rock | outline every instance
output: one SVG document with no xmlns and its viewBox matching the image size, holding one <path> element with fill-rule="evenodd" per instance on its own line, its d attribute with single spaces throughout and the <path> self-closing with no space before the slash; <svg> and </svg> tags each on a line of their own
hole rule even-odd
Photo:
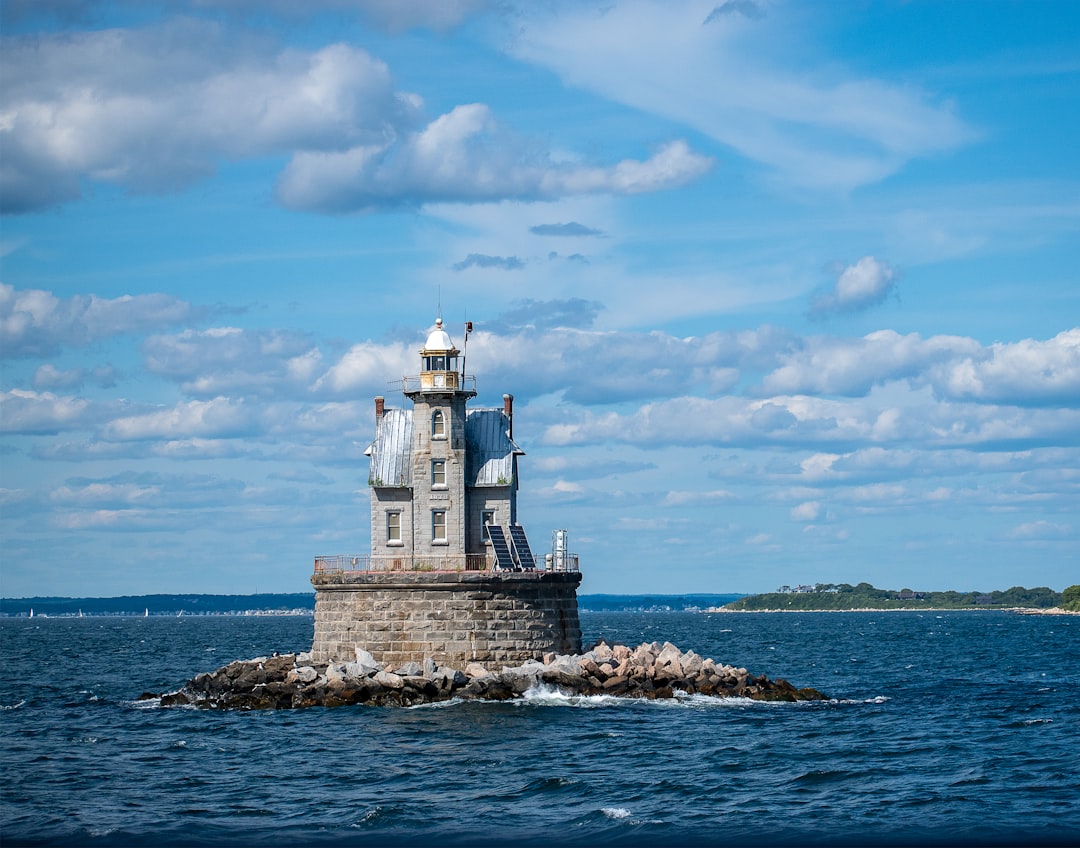
<svg viewBox="0 0 1080 848">
<path fill-rule="evenodd" d="M 380 663 L 367 651 L 356 646 L 355 651 L 355 661 L 364 669 L 363 674 L 358 676 L 366 676 L 384 670 L 384 666 Z"/>
<path fill-rule="evenodd" d="M 465 666 L 464 672 L 468 678 L 479 678 L 492 677 L 493 675 L 486 667 L 479 663 L 475 662 L 471 662 Z"/>
<path fill-rule="evenodd" d="M 682 657 L 680 661 L 685 676 L 691 678 L 698 676 L 702 671 L 704 662 L 702 658 L 693 651 L 688 651 Z"/>
<path fill-rule="evenodd" d="M 394 690 L 399 690 L 404 686 L 402 677 L 394 673 L 383 671 L 379 671 L 373 677 L 374 681 L 384 688 Z"/>
<path fill-rule="evenodd" d="M 593 650 L 581 655 L 546 654 L 543 662 L 532 660 L 495 675 L 481 663 L 469 663 L 464 670 L 437 666 L 431 658 L 422 663 L 406 663 L 396 672 L 374 660 L 366 651 L 358 651 L 355 662 L 315 665 L 307 654 L 283 655 L 231 663 L 211 673 L 196 674 L 182 690 L 160 696 L 161 705 L 227 709 L 277 709 L 354 704 L 401 706 L 459 698 L 497 701 L 520 697 L 539 681 L 574 695 L 598 695 L 651 699 L 673 697 L 676 690 L 718 697 L 742 696 L 765 701 L 825 700 L 826 696 L 813 688 L 797 688 L 785 680 L 751 676 L 745 669 L 723 664 L 689 651 L 684 654 L 672 643 L 644 643 L 632 649 L 624 645 L 609 646 L 602 639 Z M 144 692 L 143 699 L 159 697 Z"/>
</svg>

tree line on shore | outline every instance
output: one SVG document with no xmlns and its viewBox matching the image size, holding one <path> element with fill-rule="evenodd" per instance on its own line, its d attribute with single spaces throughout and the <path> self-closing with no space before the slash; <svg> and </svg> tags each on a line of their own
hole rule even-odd
<svg viewBox="0 0 1080 848">
<path fill-rule="evenodd" d="M 771 610 L 843 610 L 866 609 L 998 609 L 1021 608 L 1043 609 L 1058 608 L 1080 612 L 1080 585 L 1070 586 L 1060 593 L 1046 587 L 1027 588 L 1018 586 L 1002 591 L 983 592 L 977 591 L 916 591 L 909 589 L 881 589 L 864 582 L 856 585 L 846 584 L 819 584 L 807 589 L 751 595 L 727 604 L 723 609 L 752 611 Z"/>
</svg>

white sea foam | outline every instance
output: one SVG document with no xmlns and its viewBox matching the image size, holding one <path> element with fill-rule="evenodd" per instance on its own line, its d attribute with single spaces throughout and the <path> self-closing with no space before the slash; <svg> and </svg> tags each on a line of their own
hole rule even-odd
<svg viewBox="0 0 1080 848">
<path fill-rule="evenodd" d="M 0 710 L 12 710 L 21 708 L 26 703 L 25 699 L 14 704 L 8 705 L 0 705 Z"/>
<path fill-rule="evenodd" d="M 521 699 L 515 701 L 516 704 L 555 706 L 593 707 L 615 704 L 621 701 L 631 700 L 608 695 L 581 695 L 571 694 L 555 686 L 542 682 L 537 682 L 526 690 Z"/>
<path fill-rule="evenodd" d="M 604 807 L 599 811 L 609 818 L 614 819 L 623 819 L 628 818 L 633 814 L 629 809 L 618 807 Z"/>
</svg>

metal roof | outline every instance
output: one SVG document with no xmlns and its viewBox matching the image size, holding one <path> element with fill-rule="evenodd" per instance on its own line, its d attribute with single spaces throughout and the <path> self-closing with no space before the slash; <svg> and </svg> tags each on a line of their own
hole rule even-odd
<svg viewBox="0 0 1080 848">
<path fill-rule="evenodd" d="M 466 418 L 466 481 L 468 485 L 480 487 L 506 486 L 513 480 L 515 467 L 514 456 L 525 454 L 509 436 L 509 419 L 501 408 L 468 410 Z M 370 480 L 373 486 L 411 486 L 411 450 L 413 442 L 413 414 L 411 409 L 387 409 L 377 423 L 375 439 L 364 453 L 371 458 Z"/>
<path fill-rule="evenodd" d="M 509 436 L 510 421 L 501 408 L 469 410 L 466 420 L 466 450 L 467 478 L 472 486 L 507 486 L 514 476 L 514 455 L 524 453 Z"/>
<path fill-rule="evenodd" d="M 413 437 L 413 419 L 411 410 L 395 409 L 387 409 L 377 422 L 375 439 L 365 452 L 371 459 L 369 478 L 373 486 L 411 486 L 411 448 Z"/>
</svg>

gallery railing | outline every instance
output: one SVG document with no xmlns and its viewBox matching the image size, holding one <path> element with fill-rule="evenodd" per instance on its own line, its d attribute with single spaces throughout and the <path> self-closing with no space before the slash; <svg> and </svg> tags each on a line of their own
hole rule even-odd
<svg viewBox="0 0 1080 848">
<path fill-rule="evenodd" d="M 442 572 L 489 571 L 495 567 L 494 557 L 485 554 L 435 555 L 414 554 L 397 556 L 389 555 L 344 555 L 316 556 L 314 562 L 314 573 L 319 574 L 349 572 Z M 549 561 L 536 571 L 579 571 L 579 566 L 577 554 L 564 554 L 554 568 Z"/>
</svg>

